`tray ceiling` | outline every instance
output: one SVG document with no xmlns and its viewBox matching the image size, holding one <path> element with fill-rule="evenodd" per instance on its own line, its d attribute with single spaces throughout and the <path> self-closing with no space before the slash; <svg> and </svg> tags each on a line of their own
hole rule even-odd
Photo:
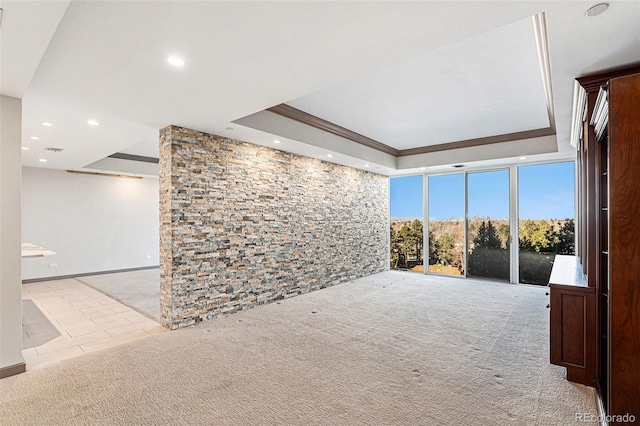
<svg viewBox="0 0 640 426">
<path fill-rule="evenodd" d="M 23 165 L 63 169 L 82 169 L 116 152 L 153 153 L 160 127 L 174 124 L 389 175 L 428 171 L 462 161 L 490 164 L 518 161 L 518 157 L 529 155 L 529 161 L 574 157 L 575 150 L 569 145 L 574 77 L 606 69 L 640 62 L 640 2 L 610 0 L 608 11 L 592 19 L 584 14 L 590 3 L 560 1 L 523 1 L 255 2 L 149 1 L 145 2 L 75 1 L 32 2 L 3 0 L 1 94 L 23 99 Z M 391 150 L 442 146 L 446 143 L 545 128 L 558 133 L 486 146 L 446 147 L 445 151 L 398 157 L 265 111 L 279 104 L 287 104 L 390 146 Z M 546 15 L 551 86 L 544 87 L 530 17 L 542 12 Z M 178 69 L 167 64 L 167 56 L 182 55 L 186 65 Z M 553 117 L 550 123 L 547 109 L 546 89 L 553 88 Z M 46 146 L 63 148 L 59 154 L 43 150 Z M 100 126 L 88 126 L 89 119 L 98 121 Z M 52 128 L 40 125 L 50 120 Z"/>
<path fill-rule="evenodd" d="M 425 54 L 405 60 L 347 81 L 287 102 L 290 106 L 353 131 L 399 150 L 546 128 L 550 126 L 542 74 L 532 20 L 527 18 L 434 50 Z"/>
</svg>

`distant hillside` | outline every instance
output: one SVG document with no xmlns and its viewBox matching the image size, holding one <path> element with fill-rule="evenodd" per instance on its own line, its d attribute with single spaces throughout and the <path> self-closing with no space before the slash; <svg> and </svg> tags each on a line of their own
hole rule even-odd
<svg viewBox="0 0 640 426">
<path fill-rule="evenodd" d="M 445 220 L 435 219 L 429 219 L 429 231 L 432 232 L 437 239 L 446 234 L 453 236 L 455 242 L 464 242 L 464 219 L 449 219 Z M 527 224 L 531 227 L 539 228 L 544 224 L 556 233 L 560 232 L 567 222 L 567 219 L 521 219 L 519 225 L 521 230 L 527 230 Z M 492 223 L 497 230 L 502 243 L 505 247 L 509 236 L 509 224 L 507 219 L 491 219 Z M 489 219 L 482 217 L 474 217 L 469 220 L 469 239 L 472 240 L 483 221 L 487 222 Z M 409 225 L 414 219 L 395 219 L 391 218 L 391 228 L 398 232 L 404 225 Z M 418 219 L 421 223 L 422 219 L 418 218 Z"/>
<path fill-rule="evenodd" d="M 465 248 L 464 236 L 465 224 L 463 219 L 429 220 L 429 247 L 423 247 L 424 225 L 420 219 L 391 220 L 391 268 L 423 272 L 425 256 L 429 259 L 429 272 L 463 275 L 467 266 L 471 275 L 505 279 L 509 277 L 508 254 L 510 230 L 508 219 L 469 218 L 468 247 Z M 547 285 L 555 254 L 575 254 L 574 219 L 555 219 L 541 220 L 521 219 L 519 223 L 519 257 L 520 261 L 519 276 L 520 282 L 534 284 Z M 469 265 L 465 265 L 465 254 L 468 261 Z"/>
</svg>

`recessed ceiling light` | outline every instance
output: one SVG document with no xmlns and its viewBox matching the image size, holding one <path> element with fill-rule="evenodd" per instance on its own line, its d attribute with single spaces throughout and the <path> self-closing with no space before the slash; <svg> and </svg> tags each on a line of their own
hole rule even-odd
<svg viewBox="0 0 640 426">
<path fill-rule="evenodd" d="M 177 67 L 181 67 L 184 66 L 185 62 L 182 58 L 176 56 L 172 56 L 167 59 L 167 62 L 172 65 Z"/>
<path fill-rule="evenodd" d="M 368 164 L 364 164 L 364 167 L 370 167 L 370 165 Z"/>
<path fill-rule="evenodd" d="M 88 119 L 87 124 L 93 126 L 98 126 L 100 123 L 98 121 L 94 120 L 89 120 Z"/>
<path fill-rule="evenodd" d="M 50 127 L 54 125 L 53 124 L 49 122 L 42 122 L 41 124 L 44 126 Z"/>
<path fill-rule="evenodd" d="M 274 144 L 280 144 L 281 142 L 281 141 L 276 139 L 276 140 L 273 141 Z"/>
<path fill-rule="evenodd" d="M 39 159 L 39 162 L 47 162 L 47 159 Z"/>
<path fill-rule="evenodd" d="M 30 139 L 35 140 L 39 140 L 40 138 L 36 136 L 31 136 Z"/>
<path fill-rule="evenodd" d="M 333 158 L 333 154 L 328 154 L 327 157 L 329 158 Z"/>
<path fill-rule="evenodd" d="M 29 148 L 27 147 L 21 147 L 21 149 L 27 151 L 25 150 L 29 150 Z"/>
<path fill-rule="evenodd" d="M 586 16 L 591 17 L 593 17 L 601 14 L 607 10 L 609 6 L 609 4 L 605 3 L 600 3 L 588 9 L 586 13 Z"/>
<path fill-rule="evenodd" d="M 426 170 L 426 167 L 421 167 L 422 172 L 423 171 Z"/>
<path fill-rule="evenodd" d="M 519 160 L 525 160 L 528 158 L 526 156 L 523 156 L 519 157 Z"/>
</svg>

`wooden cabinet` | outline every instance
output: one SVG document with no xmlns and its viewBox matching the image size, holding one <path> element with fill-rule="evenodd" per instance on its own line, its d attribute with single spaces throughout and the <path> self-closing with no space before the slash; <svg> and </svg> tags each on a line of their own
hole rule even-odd
<svg viewBox="0 0 640 426">
<path fill-rule="evenodd" d="M 608 254 L 609 270 L 608 295 L 609 304 L 608 386 L 608 405 L 611 413 L 631 413 L 640 419 L 640 73 L 632 76 L 616 78 L 609 81 L 609 189 L 609 247 Z"/>
<path fill-rule="evenodd" d="M 552 360 L 568 367 L 568 379 L 584 383 L 582 379 L 593 373 L 602 403 L 608 415 L 630 414 L 640 419 L 640 66 L 577 78 L 585 96 L 582 133 L 578 146 L 578 236 L 577 255 L 586 277 L 586 288 L 584 300 L 580 300 L 579 292 L 551 284 Z M 592 366 L 586 357 L 584 363 L 585 373 L 575 371 L 569 374 L 569 364 L 581 365 L 578 353 L 583 349 L 588 353 L 592 344 L 595 348 L 595 361 Z M 581 344 L 577 329 L 584 329 L 585 339 Z"/>
<path fill-rule="evenodd" d="M 594 387 L 596 376 L 596 341 L 592 338 L 596 332 L 595 297 L 596 293 L 594 288 L 588 286 L 576 257 L 557 255 L 555 261 L 549 285 L 550 289 L 550 333 L 551 345 L 550 357 L 551 363 L 566 367 L 568 380 Z"/>
</svg>

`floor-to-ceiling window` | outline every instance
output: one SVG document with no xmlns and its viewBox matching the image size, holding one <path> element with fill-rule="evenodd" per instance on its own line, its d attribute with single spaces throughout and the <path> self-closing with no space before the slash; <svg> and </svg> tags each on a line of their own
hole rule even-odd
<svg viewBox="0 0 640 426">
<path fill-rule="evenodd" d="M 390 213 L 391 217 L 390 230 L 390 260 L 392 269 L 424 273 L 424 244 L 423 221 L 423 175 L 410 176 L 390 179 Z"/>
<path fill-rule="evenodd" d="M 391 178 L 390 188 L 391 222 L 391 268 L 402 270 L 544 285 L 548 284 L 551 268 L 556 254 L 575 254 L 574 187 L 574 161 L 562 162 L 508 167 L 494 170 L 467 170 L 463 172 L 437 175 Z M 423 197 L 424 188 L 428 195 L 425 201 Z"/>
<path fill-rule="evenodd" d="M 574 255 L 575 251 L 574 188 L 574 162 L 562 162 L 558 163 L 524 166 L 519 166 L 518 171 L 519 251 L 519 282 L 528 284 L 547 285 L 556 254 Z"/>
<path fill-rule="evenodd" d="M 465 274 L 465 206 L 465 177 L 464 173 L 434 176 L 428 176 L 428 254 L 429 261 L 428 272 L 442 274 L 461 276 Z"/>
<path fill-rule="evenodd" d="M 467 265 L 467 277 L 486 278 L 509 281 L 510 277 L 510 232 L 509 219 L 510 173 L 509 169 L 492 171 L 472 172 L 467 174 Z"/>
</svg>

